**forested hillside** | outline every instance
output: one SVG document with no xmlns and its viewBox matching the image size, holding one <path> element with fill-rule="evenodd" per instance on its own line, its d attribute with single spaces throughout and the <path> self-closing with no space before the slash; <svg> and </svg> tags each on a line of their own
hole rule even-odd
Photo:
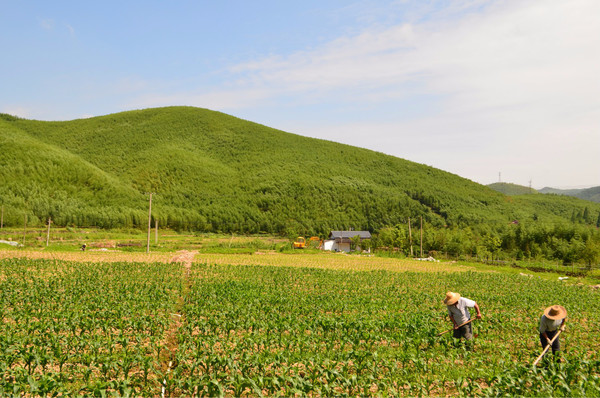
<svg viewBox="0 0 600 398">
<path fill-rule="evenodd" d="M 521 195 L 538 193 L 547 194 L 551 194 L 569 196 L 575 197 L 581 199 L 600 203 L 600 186 L 583 189 L 559 189 L 547 187 L 537 190 L 527 187 L 511 183 L 498 182 L 486 185 L 490 188 L 506 195 Z"/>
<path fill-rule="evenodd" d="M 545 193 L 563 195 L 576 197 L 582 199 L 596 202 L 600 202 L 600 186 L 593 187 L 584 189 L 569 189 L 565 190 L 547 187 L 543 188 L 538 192 Z"/>
<path fill-rule="evenodd" d="M 514 195 L 519 195 L 532 194 L 539 193 L 535 189 L 528 187 L 511 183 L 497 182 L 499 183 L 494 183 L 486 185 L 492 189 L 505 195 L 513 196 Z"/>
<path fill-rule="evenodd" d="M 587 212 L 593 226 L 600 212 L 600 204 L 551 195 L 527 195 L 512 198 L 458 176 L 430 167 L 368 150 L 287 133 L 220 113 L 191 107 L 170 107 L 127 112 L 92 118 L 61 122 L 25 120 L 6 115 L 0 116 L 0 203 L 4 206 L 4 225 L 22 225 L 26 213 L 30 224 L 43 224 L 49 216 L 56 225 L 112 227 L 141 227 L 147 224 L 148 193 L 153 192 L 153 215 L 162 227 L 217 232 L 293 234 L 327 234 L 329 230 L 353 228 L 374 231 L 422 216 L 425 222 L 435 227 L 507 223 L 517 220 L 571 221 L 572 215 Z"/>
</svg>

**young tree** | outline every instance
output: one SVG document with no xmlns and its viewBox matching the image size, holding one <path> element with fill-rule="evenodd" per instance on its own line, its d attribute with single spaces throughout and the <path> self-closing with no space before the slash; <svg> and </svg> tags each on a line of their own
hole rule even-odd
<svg viewBox="0 0 600 398">
<path fill-rule="evenodd" d="M 370 252 L 370 250 L 372 247 L 372 241 L 369 239 L 364 239 L 360 244 L 362 250 Z"/>
<path fill-rule="evenodd" d="M 586 206 L 583 213 L 583 219 L 586 224 L 590 224 L 592 221 L 592 219 L 590 213 L 589 208 Z"/>
<path fill-rule="evenodd" d="M 355 235 L 350 239 L 351 241 L 351 250 L 356 250 L 357 247 L 360 247 L 361 243 L 361 238 L 359 235 Z"/>
<path fill-rule="evenodd" d="M 394 233 L 393 228 L 389 227 L 385 227 L 380 230 L 378 236 L 378 241 L 380 246 L 383 246 L 388 247 L 389 250 L 392 251 L 395 237 Z"/>
<path fill-rule="evenodd" d="M 598 263 L 600 259 L 600 243 L 592 239 L 588 239 L 583 249 L 581 254 L 581 258 L 585 261 L 590 269 L 591 269 L 593 265 Z"/>
<path fill-rule="evenodd" d="M 492 255 L 492 262 L 494 258 L 495 253 L 498 258 L 497 254 L 499 251 L 501 247 L 501 240 L 499 237 L 491 235 L 487 235 L 484 240 L 486 248 Z"/>
</svg>

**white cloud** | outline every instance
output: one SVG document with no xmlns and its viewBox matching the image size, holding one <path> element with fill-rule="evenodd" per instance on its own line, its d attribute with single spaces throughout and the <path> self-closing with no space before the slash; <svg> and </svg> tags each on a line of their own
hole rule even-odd
<svg viewBox="0 0 600 398">
<path fill-rule="evenodd" d="M 45 30 L 53 30 L 55 25 L 55 21 L 52 19 L 47 18 L 43 18 L 38 20 L 41 27 Z"/>
<path fill-rule="evenodd" d="M 502 106 L 517 106 L 548 97 L 563 98 L 564 94 L 593 97 L 598 87 L 589 80 L 595 77 L 597 67 L 600 63 L 600 26 L 595 20 L 600 13 L 600 3 L 594 0 L 550 1 L 541 2 L 513 1 L 488 8 L 486 14 L 469 15 L 458 21 L 441 23 L 437 21 L 417 26 L 404 24 L 386 29 L 374 29 L 353 37 L 344 37 L 315 50 L 299 52 L 286 57 L 273 57 L 234 66 L 231 71 L 247 77 L 241 81 L 248 86 L 258 85 L 272 89 L 275 96 L 280 92 L 299 92 L 311 90 L 326 92 L 348 87 L 363 91 L 392 86 L 402 93 L 404 83 L 416 81 L 425 84 L 429 93 L 453 96 L 449 110 L 468 110 Z M 390 98 L 387 90 L 384 99 Z"/>
<path fill-rule="evenodd" d="M 401 83 L 411 78 L 415 68 L 407 62 L 399 60 L 414 51 L 414 35 L 412 26 L 406 24 L 384 30 L 367 31 L 357 36 L 340 38 L 316 50 L 299 52 L 285 58 L 273 57 L 258 61 L 237 65 L 230 71 L 241 74 L 248 73 L 245 84 L 260 84 L 270 88 L 277 92 L 299 92 L 314 90 L 324 92 L 341 88 L 354 87 L 358 88 L 383 86 Z"/>
</svg>

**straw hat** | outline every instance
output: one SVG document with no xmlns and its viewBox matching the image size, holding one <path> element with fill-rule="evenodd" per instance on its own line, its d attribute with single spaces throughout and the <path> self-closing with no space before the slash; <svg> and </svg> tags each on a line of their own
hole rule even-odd
<svg viewBox="0 0 600 398">
<path fill-rule="evenodd" d="M 555 320 L 566 318 L 567 314 L 567 313 L 566 309 L 562 306 L 558 305 L 554 305 L 549 307 L 544 310 L 544 314 L 548 319 Z"/>
<path fill-rule="evenodd" d="M 444 300 L 443 301 L 444 304 L 448 305 L 452 305 L 456 303 L 459 299 L 461 297 L 459 293 L 450 292 L 450 291 L 446 293 L 446 296 Z"/>
</svg>

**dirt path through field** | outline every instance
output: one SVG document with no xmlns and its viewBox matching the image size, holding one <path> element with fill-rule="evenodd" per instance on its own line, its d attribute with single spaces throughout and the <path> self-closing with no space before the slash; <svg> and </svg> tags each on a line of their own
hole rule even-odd
<svg viewBox="0 0 600 398">
<path fill-rule="evenodd" d="M 191 286 L 191 278 L 190 280 L 191 267 L 197 251 L 188 251 L 184 250 L 179 252 L 171 258 L 170 263 L 181 263 L 184 267 L 182 289 L 178 298 L 174 313 L 171 314 L 171 323 L 167 331 L 166 339 L 166 352 L 161 361 L 161 367 L 165 372 L 165 380 L 164 378 L 161 397 L 170 396 L 170 391 L 165 387 L 171 384 L 167 382 L 170 371 L 178 365 L 175 360 L 178 347 L 178 331 L 185 321 L 183 312 L 183 307 L 185 303 L 185 299 Z"/>
<path fill-rule="evenodd" d="M 189 283 L 189 276 L 192 264 L 196 254 L 199 252 L 195 251 L 190 251 L 185 250 L 177 252 L 175 256 L 171 258 L 170 263 L 182 262 L 184 266 L 186 271 L 186 283 Z"/>
</svg>

